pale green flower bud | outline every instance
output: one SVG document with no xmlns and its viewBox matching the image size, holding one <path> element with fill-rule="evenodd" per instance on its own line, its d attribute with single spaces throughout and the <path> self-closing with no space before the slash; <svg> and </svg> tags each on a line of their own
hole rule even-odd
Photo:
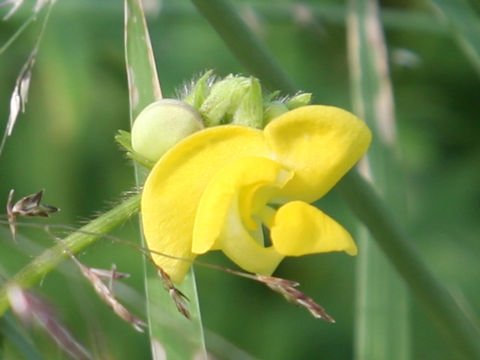
<svg viewBox="0 0 480 360">
<path fill-rule="evenodd" d="M 137 117 L 133 125 L 131 134 L 133 150 L 152 162 L 156 162 L 164 153 L 178 142 L 191 134 L 204 128 L 200 114 L 191 106 L 183 102 L 172 99 L 162 99 L 147 106 Z"/>
</svg>

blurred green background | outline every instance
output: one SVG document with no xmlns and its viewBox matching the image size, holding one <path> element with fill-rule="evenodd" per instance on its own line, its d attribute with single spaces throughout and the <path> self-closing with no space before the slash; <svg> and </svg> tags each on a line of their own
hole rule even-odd
<svg viewBox="0 0 480 360">
<path fill-rule="evenodd" d="M 133 168 L 113 140 L 116 129 L 129 129 L 127 88 L 123 49 L 123 4 L 120 0 L 88 1 L 61 0 L 53 9 L 33 72 L 30 94 L 25 114 L 21 115 L 0 159 L 0 203 L 5 204 L 10 189 L 14 188 L 20 197 L 45 188 L 44 202 L 62 208 L 47 222 L 78 226 L 123 197 L 122 193 L 134 187 Z M 421 1 L 382 1 L 401 149 L 409 212 L 396 215 L 413 236 L 423 257 L 471 318 L 477 322 L 480 311 L 480 218 L 480 121 L 480 88 L 478 75 L 428 4 Z M 354 321 L 355 259 L 342 254 L 327 254 L 284 260 L 275 275 L 302 282 L 301 289 L 318 301 L 338 322 L 334 325 L 315 320 L 304 310 L 293 306 L 260 285 L 222 272 L 196 267 L 204 325 L 208 329 L 207 342 L 220 360 L 234 357 L 224 340 L 260 359 L 352 359 Z M 234 1 L 245 18 L 303 90 L 314 93 L 314 102 L 351 108 L 343 1 L 310 1 L 307 8 L 290 1 L 252 1 Z M 220 75 L 246 72 L 190 2 L 169 0 L 153 4 L 147 15 L 164 97 L 174 97 L 184 82 L 208 68 Z M 148 335 L 138 333 L 112 313 L 97 297 L 73 264 L 67 262 L 35 288 L 52 302 L 75 336 L 101 359 L 149 359 Z M 142 259 L 138 252 L 109 240 L 101 240 L 79 255 L 88 266 L 109 268 L 114 262 L 120 270 L 132 274 L 116 292 L 137 314 L 145 318 L 143 303 Z M 42 228 L 20 227 L 19 244 L 13 244 L 7 226 L 0 227 L 0 275 L 10 277 L 52 241 Z M 10 95 L 21 67 L 32 48 L 39 31 L 41 21 L 36 21 L 0 58 L 0 122 L 3 130 L 8 118 Z M 413 359 L 452 359 L 454 355 L 413 299 L 411 303 Z M 353 216 L 334 190 L 318 204 L 353 233 L 356 229 Z M 9 20 L 0 22 L 0 45 L 6 42 L 31 13 L 28 3 Z M 32 331 L 31 336 L 48 359 L 63 359 L 63 355 L 38 332 Z M 140 242 L 136 217 L 116 231 L 115 236 L 134 242 Z M 219 254 L 209 254 L 203 260 L 233 266 Z M 5 352 L 12 359 L 21 358 L 12 345 L 4 340 Z"/>
</svg>

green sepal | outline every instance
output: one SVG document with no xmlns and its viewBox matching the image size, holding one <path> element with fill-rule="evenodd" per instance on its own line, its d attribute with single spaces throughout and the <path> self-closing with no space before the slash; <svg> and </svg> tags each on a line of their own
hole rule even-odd
<svg viewBox="0 0 480 360">
<path fill-rule="evenodd" d="M 208 95 L 210 91 L 209 83 L 209 79 L 211 79 L 214 70 L 208 70 L 197 80 L 192 90 L 183 100 L 186 103 L 198 110 L 204 102 Z"/>
<path fill-rule="evenodd" d="M 149 169 L 153 168 L 154 164 L 153 162 L 147 159 L 134 151 L 131 145 L 131 136 L 130 132 L 120 129 L 114 137 L 115 140 L 126 153 L 127 157 L 135 161 L 141 165 Z"/>
<path fill-rule="evenodd" d="M 234 114 L 232 123 L 238 125 L 242 125 L 257 128 L 263 128 L 263 106 L 262 91 L 260 83 L 258 79 L 252 77 L 245 93 L 240 104 Z"/>
<path fill-rule="evenodd" d="M 285 104 L 289 110 L 292 110 L 296 108 L 310 104 L 312 96 L 312 94 L 310 93 L 300 93 L 287 100 Z"/>
</svg>

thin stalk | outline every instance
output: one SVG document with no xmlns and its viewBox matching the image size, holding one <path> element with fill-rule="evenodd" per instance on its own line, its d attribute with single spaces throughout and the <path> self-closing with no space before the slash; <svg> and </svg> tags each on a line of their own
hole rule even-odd
<svg viewBox="0 0 480 360">
<path fill-rule="evenodd" d="M 16 39 L 20 36 L 31 23 L 36 20 L 37 16 L 37 14 L 35 13 L 29 16 L 24 22 L 15 32 L 0 48 L 0 55 L 2 55 L 9 47 L 9 46 L 13 44 Z"/>
<path fill-rule="evenodd" d="M 342 196 L 348 203 L 351 209 L 357 217 L 368 229 L 390 261 L 406 282 L 415 298 L 430 317 L 452 347 L 466 359 L 480 359 L 480 334 L 472 323 L 465 315 L 451 295 L 431 271 L 425 263 L 415 247 L 413 241 L 398 222 L 387 205 L 383 202 L 376 189 L 357 172 L 351 170 L 336 187 Z M 384 314 L 389 317 L 392 314 Z"/>
</svg>

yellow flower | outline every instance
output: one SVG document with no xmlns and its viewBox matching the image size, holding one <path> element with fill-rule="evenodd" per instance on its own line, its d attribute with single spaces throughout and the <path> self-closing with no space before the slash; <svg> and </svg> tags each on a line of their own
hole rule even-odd
<svg viewBox="0 0 480 360">
<path fill-rule="evenodd" d="M 156 164 L 148 177 L 143 190 L 141 206 L 143 230 L 149 249 L 172 257 L 153 254 L 154 261 L 178 284 L 182 281 L 191 263 L 180 259 L 193 259 L 198 255 L 213 250 L 221 250 L 234 262 L 246 271 L 268 275 L 272 273 L 284 257 L 335 251 L 344 251 L 352 256 L 357 253 L 356 245 L 348 232 L 330 217 L 310 204 L 327 193 L 367 150 L 372 135 L 364 123 L 349 112 L 334 107 L 313 105 L 301 107 L 279 116 L 269 123 L 263 131 L 243 126 L 227 125 L 208 128 L 185 138 L 168 151 Z M 270 230 L 271 246 L 264 246 L 262 223 Z"/>
</svg>

